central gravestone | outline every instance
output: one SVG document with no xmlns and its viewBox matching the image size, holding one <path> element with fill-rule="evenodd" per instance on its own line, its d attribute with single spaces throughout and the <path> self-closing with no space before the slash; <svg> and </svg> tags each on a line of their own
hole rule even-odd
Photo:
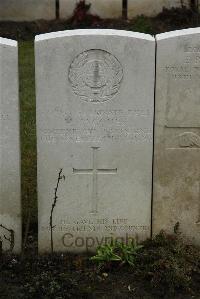
<svg viewBox="0 0 200 299">
<path fill-rule="evenodd" d="M 39 216 L 39 252 L 51 251 L 51 236 L 50 223 L 53 229 L 52 234 L 53 247 L 55 251 L 82 251 L 94 248 L 115 238 L 119 238 L 125 242 L 130 238 L 144 239 L 150 236 L 151 209 L 153 126 L 155 50 L 155 41 L 151 36 L 142 34 L 111 30 L 75 30 L 48 34 L 36 36 L 36 70 L 37 94 L 38 170 Z"/>
</svg>

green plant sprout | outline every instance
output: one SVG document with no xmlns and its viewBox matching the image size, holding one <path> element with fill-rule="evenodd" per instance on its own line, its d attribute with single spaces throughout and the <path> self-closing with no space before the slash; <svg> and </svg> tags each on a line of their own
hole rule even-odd
<svg viewBox="0 0 200 299">
<path fill-rule="evenodd" d="M 142 249 L 143 247 L 142 245 L 138 245 L 137 243 L 132 241 L 127 244 L 121 243 L 123 242 L 114 241 L 110 244 L 100 245 L 97 249 L 96 255 L 90 258 L 94 261 L 96 262 L 101 266 L 111 262 L 117 262 L 121 264 L 128 264 L 132 266 L 134 266 L 135 259 L 138 252 L 138 251 Z"/>
</svg>

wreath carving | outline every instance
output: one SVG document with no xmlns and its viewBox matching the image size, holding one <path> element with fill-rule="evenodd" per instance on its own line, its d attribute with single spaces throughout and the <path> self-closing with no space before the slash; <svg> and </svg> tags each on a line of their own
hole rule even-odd
<svg viewBox="0 0 200 299">
<path fill-rule="evenodd" d="M 71 64 L 69 70 L 69 80 L 72 86 L 74 93 L 79 96 L 81 100 L 88 102 L 94 103 L 103 102 L 107 101 L 113 98 L 118 91 L 123 77 L 123 70 L 121 65 L 117 58 L 108 52 L 103 50 L 97 49 L 91 49 L 93 50 L 88 50 L 78 55 Z"/>
</svg>

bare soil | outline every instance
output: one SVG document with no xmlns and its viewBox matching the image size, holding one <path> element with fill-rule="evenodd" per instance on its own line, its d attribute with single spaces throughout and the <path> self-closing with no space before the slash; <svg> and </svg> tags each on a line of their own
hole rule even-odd
<svg viewBox="0 0 200 299">
<path fill-rule="evenodd" d="M 52 299 L 79 298 L 101 298 L 109 299 L 113 298 L 156 299 L 162 298 L 169 299 L 200 299 L 200 248 L 191 245 L 187 245 L 183 243 L 179 235 L 167 235 L 163 232 L 161 233 L 152 240 L 148 240 L 143 243 L 143 247 L 136 256 L 134 266 L 115 262 L 107 262 L 100 266 L 90 259 L 91 254 L 84 254 L 75 255 L 67 253 L 63 254 L 43 255 L 38 255 L 37 250 L 36 233 L 30 232 L 23 254 L 19 256 L 7 253 L 0 257 L 0 298 L 10 299 L 20 298 L 29 299 L 48 298 Z"/>
</svg>

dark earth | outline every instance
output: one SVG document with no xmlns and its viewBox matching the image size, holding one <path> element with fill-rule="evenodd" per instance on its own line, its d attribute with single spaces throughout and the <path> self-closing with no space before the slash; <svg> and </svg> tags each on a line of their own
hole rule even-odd
<svg viewBox="0 0 200 299">
<path fill-rule="evenodd" d="M 118 262 L 106 262 L 100 266 L 90 259 L 91 254 L 77 255 L 67 254 L 37 255 L 33 237 L 30 232 L 25 251 L 21 256 L 15 256 L 8 253 L 1 256 L 0 271 L 0 298 L 50 298 L 54 299 L 75 298 L 114 298 L 155 299 L 159 298 L 172 299 L 172 298 L 181 299 L 200 298 L 200 252 L 199 248 L 189 245 L 183 243 L 179 234 L 167 235 L 162 232 L 152 240 L 144 241 L 143 248 L 139 250 L 135 258 L 134 265 L 123 264 Z"/>
<path fill-rule="evenodd" d="M 74 298 L 119 298 L 152 299 L 161 298 L 170 299 L 174 298 L 181 299 L 200 298 L 200 248 L 182 242 L 180 233 L 175 232 L 171 237 L 163 232 L 152 240 L 148 240 L 144 243 L 144 247 L 136 254 L 134 265 L 122 264 L 115 262 L 108 262 L 100 266 L 90 259 L 90 254 L 79 255 L 65 254 L 37 255 L 37 226 L 36 215 L 32 217 L 25 217 L 23 232 L 24 238 L 23 254 L 16 257 L 11 251 L 0 255 L 0 298 L 10 299 L 29 298 L 51 298 L 55 299 Z M 0 36 L 21 41 L 32 41 L 37 34 L 55 31 L 82 28 L 110 28 L 155 34 L 175 30 L 200 26 L 200 16 L 195 10 L 179 9 L 165 10 L 156 17 L 152 18 L 141 16 L 129 21 L 124 19 L 112 20 L 104 20 L 89 14 L 87 7 L 75 11 L 74 15 L 69 21 L 57 20 L 49 22 L 40 20 L 36 22 L 0 22 Z M 29 197 L 33 196 L 32 186 L 26 187 L 26 178 L 22 182 Z M 23 215 L 36 214 L 23 205 Z"/>
</svg>

